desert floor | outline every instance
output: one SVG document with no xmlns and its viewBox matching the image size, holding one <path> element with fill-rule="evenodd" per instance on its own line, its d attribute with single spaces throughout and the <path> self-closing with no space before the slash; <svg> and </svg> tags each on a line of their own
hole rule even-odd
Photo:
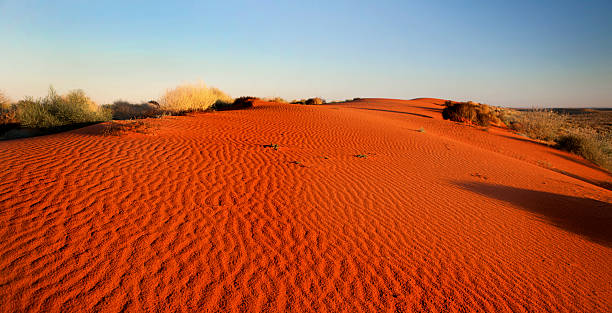
<svg viewBox="0 0 612 313">
<path fill-rule="evenodd" d="M 60 134 L 0 142 L 0 310 L 6 312 L 34 311 L 115 312 L 153 311 L 382 312 L 474 312 L 612 312 L 612 175 L 579 158 L 498 128 L 484 129 L 441 120 L 442 99 L 421 99 L 408 101 L 369 99 L 348 103 L 311 106 L 257 102 L 253 109 L 207 113 L 145 120 L 149 127 L 146 133 L 128 132 L 118 136 L 104 136 L 105 123 Z M 263 147 L 277 143 L 280 148 Z"/>
</svg>

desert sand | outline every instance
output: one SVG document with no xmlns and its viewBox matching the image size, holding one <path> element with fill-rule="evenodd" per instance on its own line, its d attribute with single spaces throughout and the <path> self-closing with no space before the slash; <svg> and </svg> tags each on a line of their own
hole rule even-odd
<svg viewBox="0 0 612 313">
<path fill-rule="evenodd" d="M 499 128 L 484 129 L 442 120 L 440 99 L 393 100 L 369 99 L 345 103 L 311 106 L 256 102 L 253 109 L 206 113 L 146 120 L 148 133 L 127 132 L 119 136 L 103 136 L 105 123 L 58 134 L 0 142 L 0 307 L 3 312 L 120 312 L 152 311 L 251 312 L 612 312 L 612 177 L 607 172 L 574 155 L 562 152 Z M 278 143 L 278 149 L 263 146 Z"/>
</svg>

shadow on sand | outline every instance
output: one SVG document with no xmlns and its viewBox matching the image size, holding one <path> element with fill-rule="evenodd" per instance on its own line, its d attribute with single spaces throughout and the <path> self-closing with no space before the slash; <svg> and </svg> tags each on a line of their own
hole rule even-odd
<svg viewBox="0 0 612 313">
<path fill-rule="evenodd" d="M 608 247 L 612 247 L 612 204 L 587 198 L 576 197 L 546 192 L 475 182 L 460 182 L 455 184 L 476 193 L 513 204 L 542 217 L 546 222 L 568 231 L 584 236 L 590 240 Z"/>
<path fill-rule="evenodd" d="M 352 107 L 352 108 L 364 110 L 379 111 L 386 112 L 403 114 L 412 115 L 420 117 L 429 118 L 433 118 L 433 117 L 426 115 L 415 113 L 406 112 L 400 111 L 390 110 L 380 109 L 368 108 Z"/>
<path fill-rule="evenodd" d="M 28 128 L 15 126 L 15 127 L 8 129 L 0 130 L 0 140 L 9 140 L 25 138 L 41 136 L 46 135 L 59 133 L 81 128 L 92 125 L 100 123 L 101 122 L 92 122 L 88 123 L 79 123 L 47 128 Z"/>
</svg>

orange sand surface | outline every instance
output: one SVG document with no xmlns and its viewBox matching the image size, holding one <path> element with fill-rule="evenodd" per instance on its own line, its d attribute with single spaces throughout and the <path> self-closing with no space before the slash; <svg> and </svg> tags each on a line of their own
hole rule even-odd
<svg viewBox="0 0 612 313">
<path fill-rule="evenodd" d="M 118 136 L 103 136 L 105 123 L 55 135 L 0 142 L 0 307 L 3 312 L 39 311 L 110 312 L 162 311 L 371 312 L 472 312 L 611 312 L 612 308 L 612 176 L 580 158 L 498 128 L 484 129 L 441 120 L 442 99 L 396 100 L 368 99 L 340 104 L 309 106 L 256 102 L 253 109 L 148 119 L 149 133 L 128 132 Z M 279 144 L 278 150 L 263 145 Z"/>
</svg>

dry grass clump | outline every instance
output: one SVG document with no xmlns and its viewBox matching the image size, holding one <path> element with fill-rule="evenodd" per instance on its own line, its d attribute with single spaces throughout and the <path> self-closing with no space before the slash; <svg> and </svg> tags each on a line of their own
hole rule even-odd
<svg viewBox="0 0 612 313">
<path fill-rule="evenodd" d="M 108 106 L 112 112 L 112 118 L 116 120 L 143 119 L 142 118 L 158 117 L 164 113 L 160 108 L 159 104 L 154 101 L 149 101 L 148 103 L 134 104 L 125 101 L 117 100 L 113 104 Z"/>
<path fill-rule="evenodd" d="M 326 102 L 323 98 L 315 97 L 316 98 L 311 98 L 307 100 L 306 100 L 305 104 L 308 105 L 318 105 L 325 104 Z"/>
<path fill-rule="evenodd" d="M 10 110 L 11 104 L 10 100 L 1 90 L 0 93 L 0 111 L 6 111 Z"/>
<path fill-rule="evenodd" d="M 111 111 L 101 107 L 94 102 L 81 90 L 75 90 L 61 96 L 51 87 L 47 96 L 39 99 L 27 98 L 18 102 L 16 105 L 17 118 L 22 126 L 34 128 L 46 128 L 62 126 L 72 124 L 90 123 L 111 120 Z"/>
<path fill-rule="evenodd" d="M 485 104 L 480 104 L 472 101 L 464 102 L 458 102 L 446 101 L 445 103 L 446 107 L 443 109 L 442 114 L 444 119 L 449 119 L 453 121 L 470 124 L 474 124 L 482 126 L 497 125 L 501 123 L 496 110 Z"/>
<path fill-rule="evenodd" d="M 279 97 L 276 97 L 272 98 L 264 98 L 263 100 L 265 101 L 279 103 L 287 103 L 289 102 L 284 99 Z"/>
<path fill-rule="evenodd" d="M 567 125 L 567 116 L 565 115 L 559 114 L 551 110 L 541 109 L 534 109 L 526 111 L 522 111 L 517 115 L 513 117 L 513 120 L 508 121 L 508 127 L 531 138 L 547 141 L 555 141 L 559 136 Z"/>
<path fill-rule="evenodd" d="M 598 133 L 592 129 L 584 129 L 577 128 L 569 130 L 566 134 L 559 136 L 556 140 L 556 147 L 559 149 L 574 153 L 581 156 L 606 169 L 612 172 L 612 134 L 610 133 L 604 134 Z"/>
<path fill-rule="evenodd" d="M 197 84 L 187 84 L 179 86 L 173 89 L 167 90 L 165 94 L 161 97 L 159 102 L 162 109 L 175 112 L 198 111 L 204 111 L 212 108 L 217 102 L 232 103 L 232 98 L 217 88 L 212 87 L 208 87 L 203 83 Z"/>
<path fill-rule="evenodd" d="M 10 101 L 8 97 L 4 93 L 0 91 L 0 127 L 18 124 L 17 114 L 14 106 L 12 106 Z"/>
<path fill-rule="evenodd" d="M 313 98 L 297 100 L 294 100 L 290 103 L 295 104 L 316 105 L 318 105 L 325 104 L 326 102 L 323 98 L 317 97 Z"/>
</svg>

